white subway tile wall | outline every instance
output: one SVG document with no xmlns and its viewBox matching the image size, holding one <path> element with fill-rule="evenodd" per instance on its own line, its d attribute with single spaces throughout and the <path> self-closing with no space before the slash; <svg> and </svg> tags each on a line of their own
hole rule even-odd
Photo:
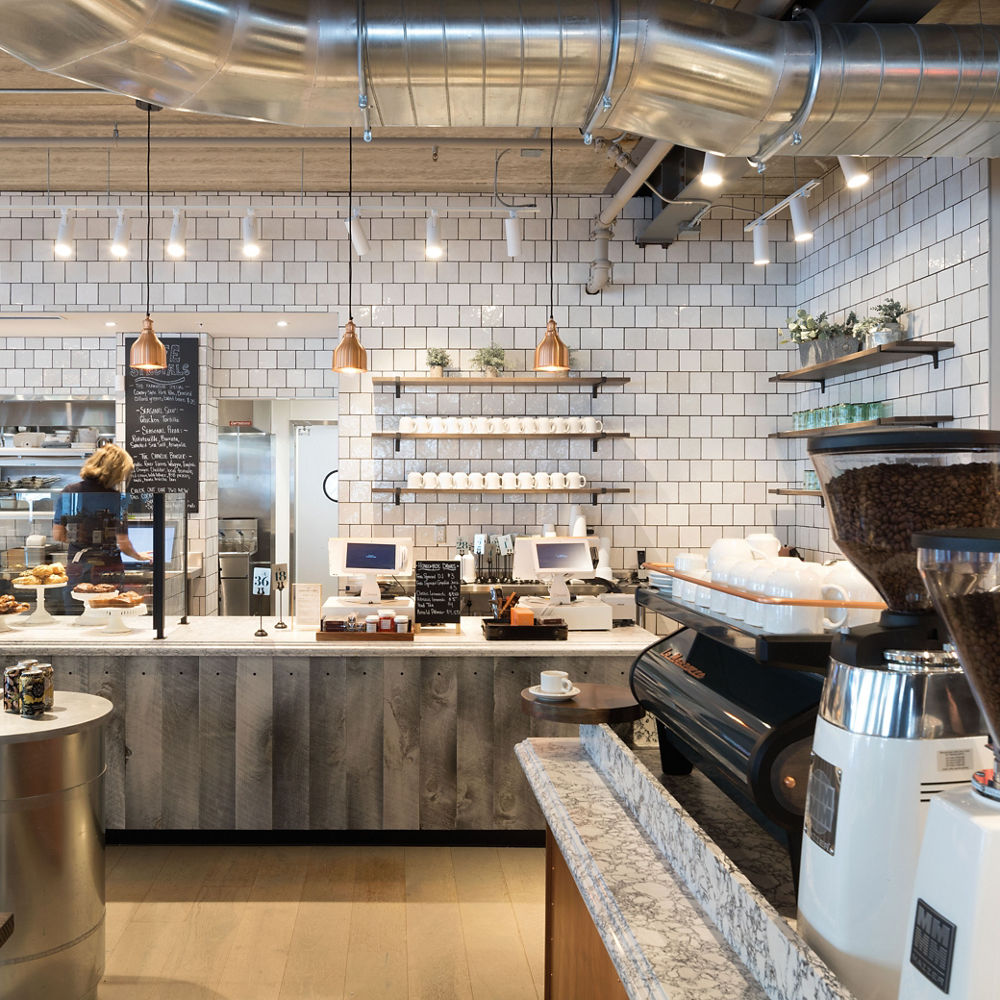
<svg viewBox="0 0 1000 1000">
<path fill-rule="evenodd" d="M 238 255 L 238 217 L 252 196 L 198 196 L 201 204 L 230 208 L 232 214 L 196 216 L 185 262 L 161 259 L 170 216 L 154 219 L 152 305 L 158 329 L 169 332 L 169 311 L 204 312 L 203 523 L 199 529 L 208 564 L 214 562 L 217 460 L 214 433 L 218 398 L 340 398 L 342 525 L 357 534 L 414 531 L 418 557 L 446 555 L 460 536 L 567 524 L 570 497 L 551 498 L 405 495 L 400 506 L 371 493 L 403 482 L 410 471 L 579 471 L 591 482 L 630 490 L 586 505 L 594 531 L 611 539 L 613 567 L 629 571 L 643 548 L 649 560 L 668 560 L 678 550 L 705 547 L 720 535 L 770 528 L 806 552 L 833 554 L 824 512 L 814 499 L 790 502 L 767 489 L 799 483 L 806 464 L 804 443 L 767 439 L 770 432 L 789 427 L 792 410 L 850 400 L 891 400 L 895 413 L 949 412 L 971 427 L 987 421 L 986 362 L 986 161 L 890 160 L 873 164 L 874 190 L 859 195 L 842 190 L 838 173 L 828 175 L 809 205 L 818 223 L 815 245 L 804 252 L 778 233 L 776 264 L 755 268 L 743 212 L 715 210 L 700 229 L 665 249 L 632 242 L 654 207 L 634 201 L 615 227 L 613 285 L 594 298 L 583 291 L 593 250 L 589 223 L 603 205 L 600 197 L 559 197 L 556 210 L 555 315 L 578 373 L 628 376 L 630 385 L 600 391 L 458 386 L 373 392 L 371 374 L 425 374 L 424 351 L 434 345 L 450 350 L 454 372 L 469 373 L 473 351 L 495 341 L 516 373 L 529 369 L 548 314 L 546 221 L 526 218 L 521 259 L 507 259 L 500 218 L 452 215 L 441 220 L 447 258 L 434 264 L 423 258 L 422 218 L 390 216 L 369 219 L 372 255 L 354 263 L 353 310 L 372 373 L 340 378 L 329 367 L 347 312 L 347 238 L 342 224 L 343 198 L 252 195 L 265 241 L 264 258 L 250 263 Z M 142 266 L 106 260 L 109 218 L 83 217 L 74 261 L 51 259 L 57 218 L 0 219 L 0 312 L 96 312 L 140 304 Z M 864 313 L 890 294 L 912 309 L 912 330 L 958 343 L 937 371 L 918 361 L 828 384 L 827 391 L 769 383 L 770 374 L 798 366 L 797 355 L 779 344 L 778 329 L 795 308 Z M 592 414 L 630 438 L 601 441 L 595 454 L 586 441 L 402 441 L 400 451 L 373 432 L 394 430 L 405 414 Z M 46 337 L 1 339 L 3 391 L 109 392 L 114 386 L 115 338 Z M 329 312 L 329 335 L 249 338 L 213 335 L 211 312 Z M 428 205 L 465 211 L 489 205 L 481 196 L 419 198 L 364 198 L 378 212 Z M 212 610 L 217 587 L 211 579 L 198 605 Z M 91 374 L 72 360 L 84 350 Z M 96 204 L 97 196 L 77 196 L 77 204 Z"/>
</svg>

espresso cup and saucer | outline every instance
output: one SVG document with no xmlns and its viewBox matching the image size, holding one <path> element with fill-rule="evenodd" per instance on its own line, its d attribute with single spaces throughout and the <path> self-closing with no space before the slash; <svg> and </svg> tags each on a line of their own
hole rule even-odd
<svg viewBox="0 0 1000 1000">
<path fill-rule="evenodd" d="M 541 672 L 540 683 L 529 688 L 530 693 L 537 699 L 549 701 L 560 701 L 572 699 L 580 693 L 580 689 L 574 685 L 567 672 L 559 670 L 546 670 Z"/>
</svg>

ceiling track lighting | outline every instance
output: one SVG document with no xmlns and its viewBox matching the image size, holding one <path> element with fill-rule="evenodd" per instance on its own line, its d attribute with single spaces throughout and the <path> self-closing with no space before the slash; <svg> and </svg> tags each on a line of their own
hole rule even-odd
<svg viewBox="0 0 1000 1000">
<path fill-rule="evenodd" d="M 806 199 L 812 191 L 821 183 L 814 179 L 807 182 L 787 196 L 765 211 L 757 218 L 747 223 L 744 227 L 744 233 L 751 233 L 757 228 L 788 207 L 791 213 L 793 228 L 796 242 L 803 242 L 813 238 L 813 232 L 809 217 Z"/>
<path fill-rule="evenodd" d="M 707 151 L 704 155 L 704 161 L 700 177 L 700 181 L 703 186 L 710 188 L 716 188 L 721 186 L 723 182 L 723 175 L 721 169 L 723 157 Z"/>
<path fill-rule="evenodd" d="M 73 253 L 74 225 L 74 217 L 69 209 L 65 208 L 62 210 L 56 239 L 53 246 L 54 254 L 58 257 L 64 259 L 71 257 Z"/>
<path fill-rule="evenodd" d="M 760 266 L 768 265 L 771 261 L 770 256 L 770 249 L 768 237 L 768 225 L 766 221 L 754 226 L 752 231 L 753 239 L 754 264 Z"/>
<path fill-rule="evenodd" d="M 187 221 L 180 209 L 174 209 L 170 235 L 166 246 L 167 254 L 174 258 L 181 258 L 185 256 L 186 250 L 186 243 Z"/>
<path fill-rule="evenodd" d="M 117 219 L 110 247 L 111 254 L 118 259 L 122 259 L 128 256 L 130 247 L 130 218 L 122 207 L 117 212 Z"/>
<path fill-rule="evenodd" d="M 359 257 L 367 256 L 371 250 L 370 245 L 364 224 L 360 216 L 360 209 L 355 208 L 350 213 L 344 224 L 350 238 L 355 251 Z"/>
<path fill-rule="evenodd" d="M 359 374 L 368 371 L 367 354 L 358 337 L 353 318 L 352 298 L 353 278 L 353 257 L 349 249 L 348 254 L 348 319 L 345 325 L 343 336 L 334 351 L 331 368 L 340 374 Z M 348 218 L 349 222 L 356 221 L 353 209 L 353 128 L 348 129 L 348 151 L 349 207 Z"/>
<path fill-rule="evenodd" d="M 792 198 L 789 204 L 795 242 L 802 243 L 813 239 L 814 233 L 810 220 L 805 198 L 800 195 Z"/>
<path fill-rule="evenodd" d="M 426 229 L 425 255 L 428 259 L 435 260 L 441 259 L 444 255 L 444 249 L 440 239 L 439 230 L 439 216 L 437 210 L 432 210 L 427 218 Z"/>
<path fill-rule="evenodd" d="M 131 368 L 147 371 L 165 370 L 167 366 L 167 354 L 165 346 L 155 334 L 150 313 L 151 285 L 151 260 L 152 218 L 150 209 L 151 197 L 151 115 L 154 110 L 161 110 L 158 106 L 137 100 L 136 105 L 147 113 L 146 175 L 146 241 L 145 246 L 146 268 L 146 314 L 143 321 L 140 335 L 131 346 L 129 357 L 129 364 Z"/>
<path fill-rule="evenodd" d="M 549 156 L 549 197 L 550 209 L 549 232 L 549 259 L 548 263 L 550 295 L 549 316 L 543 338 L 536 348 L 533 370 L 556 374 L 564 374 L 569 371 L 569 351 L 558 335 L 558 328 L 554 318 L 554 262 L 555 250 L 554 229 L 555 209 L 554 186 L 554 129 L 550 129 Z"/>
<path fill-rule="evenodd" d="M 504 220 L 504 227 L 507 249 L 507 253 L 510 258 L 517 258 L 521 252 L 521 225 L 519 217 L 515 211 L 510 211 L 508 215 Z"/>
<path fill-rule="evenodd" d="M 870 175 L 864 168 L 863 162 L 860 158 L 838 155 L 837 159 L 844 176 L 846 186 L 850 189 L 857 189 L 866 185 L 870 180 Z"/>
<path fill-rule="evenodd" d="M 258 221 L 254 211 L 251 207 L 242 219 L 241 226 L 241 234 L 242 240 L 241 251 L 244 256 L 250 259 L 255 259 L 261 254 L 261 246 L 258 233 Z"/>
</svg>

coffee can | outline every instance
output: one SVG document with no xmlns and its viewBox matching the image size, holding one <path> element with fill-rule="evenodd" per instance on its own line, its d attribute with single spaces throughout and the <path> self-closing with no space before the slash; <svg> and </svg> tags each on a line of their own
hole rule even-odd
<svg viewBox="0 0 1000 1000">
<path fill-rule="evenodd" d="M 45 678 L 44 701 L 44 706 L 46 711 L 52 710 L 54 706 L 54 670 L 51 663 L 37 663 L 36 668 L 42 671 Z"/>
<path fill-rule="evenodd" d="M 41 717 L 45 712 L 45 672 L 37 668 L 31 668 L 21 672 L 18 679 L 20 698 L 20 713 L 22 717 L 33 718 Z"/>
<path fill-rule="evenodd" d="M 25 668 L 20 664 L 4 668 L 3 697 L 3 703 L 4 711 L 15 714 L 20 714 L 21 705 L 19 687 L 19 677 Z"/>
</svg>

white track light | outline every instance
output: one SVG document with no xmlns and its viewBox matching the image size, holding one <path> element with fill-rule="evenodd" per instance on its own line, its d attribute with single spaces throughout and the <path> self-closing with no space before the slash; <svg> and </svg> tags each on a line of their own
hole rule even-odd
<svg viewBox="0 0 1000 1000">
<path fill-rule="evenodd" d="M 55 255 L 64 259 L 72 256 L 73 248 L 74 219 L 69 209 L 64 208 L 61 212 L 61 216 L 56 239 L 53 247 Z"/>
<path fill-rule="evenodd" d="M 810 222 L 805 199 L 800 195 L 793 198 L 789 204 L 794 234 L 794 241 L 803 242 L 813 239 L 814 233 Z"/>
<path fill-rule="evenodd" d="M 252 259 L 258 257 L 262 251 L 258 236 L 257 219 L 253 209 L 248 209 L 247 214 L 243 217 L 241 226 L 242 236 L 242 252 L 244 256 Z"/>
<path fill-rule="evenodd" d="M 167 253 L 174 258 L 182 258 L 186 252 L 186 239 L 187 223 L 186 219 L 179 209 L 174 209 L 170 235 L 166 247 Z"/>
<path fill-rule="evenodd" d="M 508 256 L 512 258 L 516 258 L 520 255 L 521 249 L 521 228 L 520 221 L 516 212 L 511 211 L 504 221 L 504 227 L 506 239 Z"/>
<path fill-rule="evenodd" d="M 755 226 L 752 231 L 753 239 L 754 264 L 761 266 L 765 265 L 771 262 L 767 223 L 763 222 Z"/>
<path fill-rule="evenodd" d="M 360 212 L 355 208 L 352 214 L 344 223 L 355 251 L 360 258 L 369 254 L 371 249 L 364 225 L 360 218 Z"/>
<path fill-rule="evenodd" d="M 122 259 L 129 255 L 129 239 L 130 219 L 123 209 L 119 208 L 117 214 L 117 220 L 110 248 L 111 254 L 117 258 Z"/>
<path fill-rule="evenodd" d="M 721 163 L 723 158 L 716 155 L 710 152 L 706 152 L 700 178 L 701 183 L 706 187 L 713 188 L 721 186 L 723 182 L 723 177 L 721 171 Z"/>
<path fill-rule="evenodd" d="M 850 189 L 860 188 L 869 182 L 870 176 L 864 168 L 860 159 L 847 156 L 837 156 L 838 162 L 844 175 L 846 186 Z"/>
<path fill-rule="evenodd" d="M 439 220 L 438 213 L 432 210 L 427 220 L 425 253 L 427 258 L 437 260 L 443 257 L 444 253 L 444 249 L 441 243 L 439 233 Z"/>
</svg>

